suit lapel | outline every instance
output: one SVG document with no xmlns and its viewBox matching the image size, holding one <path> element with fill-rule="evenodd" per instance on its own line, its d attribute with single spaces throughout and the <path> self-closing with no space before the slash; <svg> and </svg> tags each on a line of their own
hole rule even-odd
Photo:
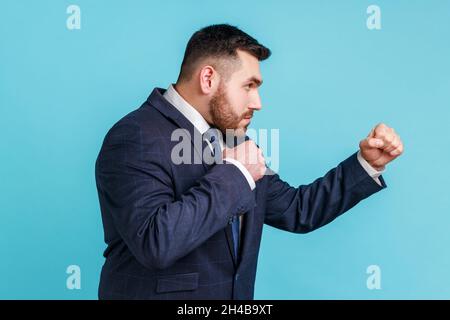
<svg viewBox="0 0 450 320">
<path fill-rule="evenodd" d="M 195 151 L 194 159 L 195 163 L 202 163 L 206 171 L 210 167 L 203 160 L 203 150 L 208 147 L 207 143 L 202 139 L 202 135 L 188 119 L 174 106 L 167 101 L 163 96 L 166 89 L 159 88 L 155 88 L 149 97 L 148 96 L 147 102 L 154 107 L 161 113 L 166 117 L 176 124 L 179 128 L 187 130 L 187 134 L 188 133 Z"/>
</svg>

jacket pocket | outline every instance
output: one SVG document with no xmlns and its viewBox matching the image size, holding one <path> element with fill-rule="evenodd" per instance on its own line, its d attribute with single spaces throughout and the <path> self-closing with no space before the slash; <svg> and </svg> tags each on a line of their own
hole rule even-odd
<svg viewBox="0 0 450 320">
<path fill-rule="evenodd" d="M 157 281 L 157 285 L 156 292 L 159 293 L 194 290 L 198 288 L 198 283 L 199 273 L 188 273 L 184 274 L 180 274 L 164 276 L 159 277 Z"/>
</svg>

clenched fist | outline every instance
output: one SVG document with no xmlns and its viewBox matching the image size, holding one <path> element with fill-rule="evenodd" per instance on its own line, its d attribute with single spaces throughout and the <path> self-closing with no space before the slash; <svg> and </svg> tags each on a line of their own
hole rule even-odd
<svg viewBox="0 0 450 320">
<path fill-rule="evenodd" d="M 380 123 L 370 132 L 366 139 L 362 140 L 359 144 L 361 155 L 372 167 L 379 171 L 383 170 L 386 164 L 387 164 L 402 154 L 404 147 L 399 135 L 391 128 L 382 123 Z"/>
<path fill-rule="evenodd" d="M 227 158 L 231 158 L 236 160 L 243 164 L 250 174 L 255 182 L 262 178 L 265 174 L 266 170 L 265 160 L 261 149 L 256 146 L 255 142 L 251 140 L 247 140 L 233 148 L 225 148 L 222 153 L 223 159 Z"/>
</svg>

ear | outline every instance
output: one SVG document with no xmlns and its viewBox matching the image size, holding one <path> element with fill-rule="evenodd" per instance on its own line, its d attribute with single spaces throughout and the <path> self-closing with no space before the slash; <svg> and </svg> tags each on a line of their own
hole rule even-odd
<svg viewBox="0 0 450 320">
<path fill-rule="evenodd" d="M 201 92 L 206 95 L 208 95 L 214 92 L 215 92 L 217 86 L 220 80 L 220 76 L 216 70 L 210 65 L 205 65 L 200 71 L 200 77 L 199 79 Z"/>
</svg>

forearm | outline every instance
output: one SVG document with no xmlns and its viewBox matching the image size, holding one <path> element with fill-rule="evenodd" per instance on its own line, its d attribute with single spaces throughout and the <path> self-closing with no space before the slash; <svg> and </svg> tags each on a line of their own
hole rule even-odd
<svg viewBox="0 0 450 320">
<path fill-rule="evenodd" d="M 362 167 L 358 161 L 356 153 L 351 156 L 342 162 L 335 168 L 331 170 L 324 176 L 307 185 L 303 185 L 297 188 L 291 187 L 280 180 L 274 181 L 275 187 L 282 190 L 282 192 L 274 193 L 269 201 L 268 210 L 266 217 L 266 223 L 275 227 L 285 230 L 297 233 L 304 233 L 312 231 L 334 220 L 334 219 L 354 206 L 362 200 L 385 187 L 383 178 L 380 175 L 381 186 L 377 184 L 374 180 Z M 278 188 L 275 184 L 279 184 Z"/>
<path fill-rule="evenodd" d="M 149 267 L 164 268 L 172 264 L 199 246 L 213 235 L 226 226 L 232 216 L 249 210 L 255 203 L 254 196 L 244 176 L 236 166 L 229 164 L 215 166 L 191 188 L 184 193 L 175 201 L 170 198 L 171 191 L 167 188 L 167 193 L 161 192 L 162 188 L 157 190 L 133 189 L 132 181 L 122 189 L 125 194 L 117 197 L 123 199 L 124 207 L 118 208 L 112 212 L 113 218 L 119 232 L 133 253 L 140 262 Z"/>
</svg>

